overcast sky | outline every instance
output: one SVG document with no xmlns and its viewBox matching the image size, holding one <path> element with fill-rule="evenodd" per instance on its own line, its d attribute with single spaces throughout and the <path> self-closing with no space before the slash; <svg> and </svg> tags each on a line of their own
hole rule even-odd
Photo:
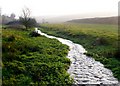
<svg viewBox="0 0 120 86">
<path fill-rule="evenodd" d="M 95 14 L 93 15 L 100 13 L 98 14 L 104 15 L 104 14 L 109 16 L 114 15 L 112 16 L 117 15 L 118 7 L 118 1 L 120 0 L 0 0 L 0 6 L 2 14 L 5 14 L 10 15 L 11 13 L 15 13 L 18 17 L 21 14 L 22 10 L 22 8 L 27 7 L 31 10 L 32 16 L 57 16 L 70 15 L 81 14 L 85 14 L 86 16 L 92 13 L 93 14 Z"/>
</svg>

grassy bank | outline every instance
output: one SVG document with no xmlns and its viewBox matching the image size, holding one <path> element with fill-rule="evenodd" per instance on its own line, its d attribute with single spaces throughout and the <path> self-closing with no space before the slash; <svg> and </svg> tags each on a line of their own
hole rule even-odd
<svg viewBox="0 0 120 86">
<path fill-rule="evenodd" d="M 41 36 L 37 37 L 29 37 L 30 31 L 26 31 L 9 29 L 4 29 L 2 32 L 2 72 L 2 76 L 3 80 L 2 82 L 4 86 L 39 86 L 37 85 L 43 86 L 43 85 L 45 86 L 49 84 L 49 85 L 54 86 L 59 85 L 57 86 L 65 85 L 65 86 L 72 83 L 72 81 L 69 77 L 69 75 L 67 72 L 67 70 L 70 64 L 70 61 L 66 56 L 68 52 L 68 46 L 62 44 L 58 41 L 54 39 L 49 39 L 45 37 Z"/>
<path fill-rule="evenodd" d="M 118 29 L 116 25 L 112 25 L 98 24 L 42 24 L 41 26 L 41 30 L 46 33 L 49 34 L 57 36 L 71 40 L 76 43 L 83 45 L 86 50 L 88 51 L 87 55 L 90 56 L 91 56 L 105 65 L 105 67 L 111 69 L 115 77 L 119 79 L 120 81 L 120 61 L 118 47 Z"/>
</svg>

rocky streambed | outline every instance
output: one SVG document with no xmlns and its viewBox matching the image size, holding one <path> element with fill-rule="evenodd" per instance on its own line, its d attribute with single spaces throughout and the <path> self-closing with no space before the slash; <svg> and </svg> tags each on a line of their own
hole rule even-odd
<svg viewBox="0 0 120 86">
<path fill-rule="evenodd" d="M 111 85 L 115 86 L 113 85 L 118 85 L 118 80 L 115 78 L 114 78 L 112 73 L 111 70 L 105 68 L 104 65 L 97 61 L 96 61 L 91 57 L 86 56 L 84 53 L 87 52 L 81 45 L 74 43 L 72 41 L 61 38 L 56 37 L 47 35 L 48 34 L 43 33 L 39 30 L 37 30 L 37 27 L 35 30 L 36 32 L 49 38 L 54 38 L 58 40 L 63 44 L 65 44 L 69 46 L 70 50 L 67 57 L 68 58 L 70 59 L 72 63 L 71 64 L 68 70 L 69 75 L 70 73 L 70 78 L 71 76 L 74 80 L 74 84 L 91 84 L 95 85 L 96 84 L 109 85 L 111 86 Z"/>
</svg>

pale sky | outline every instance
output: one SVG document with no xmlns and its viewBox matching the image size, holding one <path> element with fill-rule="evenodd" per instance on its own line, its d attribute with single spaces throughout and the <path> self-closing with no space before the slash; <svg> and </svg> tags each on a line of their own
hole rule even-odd
<svg viewBox="0 0 120 86">
<path fill-rule="evenodd" d="M 24 7 L 28 7 L 31 11 L 32 16 L 59 16 L 68 15 L 81 14 L 85 14 L 86 16 L 92 13 L 92 14 L 96 15 L 94 14 L 101 13 L 99 14 L 104 15 L 104 13 L 108 15 L 109 16 L 114 15 L 112 16 L 116 15 L 117 16 L 118 7 L 118 3 L 120 0 L 0 0 L 0 6 L 2 14 L 4 14 L 11 15 L 9 14 L 14 13 L 18 16 L 20 16 L 22 12 L 22 10 Z"/>
</svg>

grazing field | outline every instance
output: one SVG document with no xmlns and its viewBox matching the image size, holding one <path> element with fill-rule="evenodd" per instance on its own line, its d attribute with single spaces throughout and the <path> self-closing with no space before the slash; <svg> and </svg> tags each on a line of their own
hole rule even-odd
<svg viewBox="0 0 120 86">
<path fill-rule="evenodd" d="M 67 23 L 63 24 L 41 24 L 41 29 L 42 31 L 47 33 L 48 34 L 53 35 L 64 38 L 68 39 L 76 43 L 83 45 L 84 47 L 88 52 L 86 54 L 89 56 L 91 56 L 105 65 L 105 67 L 111 69 L 113 73 L 113 74 L 116 78 L 120 80 L 120 61 L 118 47 L 118 30 L 117 25 L 98 24 L 80 24 L 70 23 Z"/>
<path fill-rule="evenodd" d="M 30 37 L 30 35 L 29 35 L 31 31 L 27 31 L 11 29 L 3 29 L 2 38 L 2 80 L 3 80 L 2 82 L 4 86 L 42 86 L 49 85 L 54 86 L 58 85 L 58 86 L 71 84 L 73 81 L 74 80 L 70 79 L 69 75 L 67 72 L 67 70 L 70 64 L 70 61 L 66 56 L 68 52 L 68 46 L 64 45 L 58 41 L 54 39 L 49 39 L 43 36 L 34 37 Z"/>
</svg>

